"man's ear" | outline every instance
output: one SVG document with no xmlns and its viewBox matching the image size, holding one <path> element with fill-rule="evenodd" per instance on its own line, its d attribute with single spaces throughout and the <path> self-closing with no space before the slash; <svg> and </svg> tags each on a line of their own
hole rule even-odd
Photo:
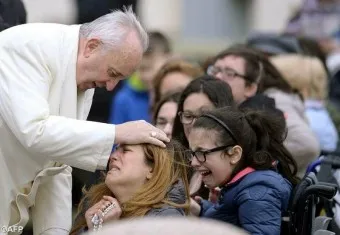
<svg viewBox="0 0 340 235">
<path fill-rule="evenodd" d="M 245 91 L 244 96 L 247 98 L 249 98 L 253 96 L 257 93 L 258 86 L 259 85 L 255 83 L 251 83 L 251 84 L 245 87 Z"/>
<path fill-rule="evenodd" d="M 242 156 L 243 151 L 241 147 L 238 145 L 237 145 L 233 147 L 228 150 L 227 152 L 230 159 L 230 163 L 233 165 L 237 164 L 240 160 Z"/>
<path fill-rule="evenodd" d="M 95 38 L 89 40 L 87 40 L 85 44 L 84 55 L 87 58 L 92 54 L 100 49 L 101 41 L 99 39 Z"/>
</svg>

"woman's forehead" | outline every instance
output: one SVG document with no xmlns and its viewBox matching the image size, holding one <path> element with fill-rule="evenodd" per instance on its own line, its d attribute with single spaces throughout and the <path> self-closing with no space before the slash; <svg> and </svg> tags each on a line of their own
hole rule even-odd
<svg viewBox="0 0 340 235">
<path fill-rule="evenodd" d="M 202 148 L 209 148 L 215 145 L 217 134 L 217 132 L 213 130 L 209 130 L 202 128 L 193 128 L 190 133 L 188 138 L 189 144 L 191 149 L 195 149 L 199 147 Z"/>
</svg>

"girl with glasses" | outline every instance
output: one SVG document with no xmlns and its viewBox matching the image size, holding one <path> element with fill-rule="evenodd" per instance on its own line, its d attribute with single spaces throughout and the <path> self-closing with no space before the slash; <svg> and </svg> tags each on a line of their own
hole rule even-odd
<svg viewBox="0 0 340 235">
<path fill-rule="evenodd" d="M 189 158 L 192 167 L 201 174 L 204 184 L 209 188 L 221 187 L 220 196 L 215 204 L 197 197 L 192 202 L 192 213 L 203 217 L 215 219 L 227 222 L 243 228 L 251 234 L 280 235 L 282 213 L 286 211 L 293 186 L 299 182 L 296 176 L 297 168 L 296 163 L 283 144 L 286 134 L 285 122 L 282 118 L 262 111 L 250 111 L 242 112 L 229 107 L 209 111 L 197 118 L 188 137 L 191 154 Z"/>
<path fill-rule="evenodd" d="M 178 114 L 175 118 L 173 127 L 172 138 L 178 140 L 183 145 L 188 148 L 189 147 L 187 138 L 194 123 L 196 118 L 203 112 L 205 111 L 227 106 L 231 106 L 234 104 L 232 92 L 230 86 L 226 83 L 208 75 L 205 75 L 197 78 L 190 82 L 181 95 L 178 105 Z M 207 199 L 209 192 L 202 184 L 200 175 L 191 172 L 189 176 L 191 178 L 190 187 L 190 191 L 191 195 L 200 195 Z"/>
</svg>

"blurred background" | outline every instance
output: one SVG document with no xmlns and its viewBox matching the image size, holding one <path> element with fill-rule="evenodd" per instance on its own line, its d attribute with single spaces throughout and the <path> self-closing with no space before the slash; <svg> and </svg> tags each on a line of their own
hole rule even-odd
<svg viewBox="0 0 340 235">
<path fill-rule="evenodd" d="M 260 31 L 278 33 L 282 32 L 286 26 L 287 22 L 301 6 L 303 0 L 208 0 L 138 0 L 134 1 L 128 0 L 123 1 L 111 0 L 60 0 L 56 1 L 52 0 L 23 0 L 26 8 L 28 22 L 51 22 L 69 24 L 86 22 L 106 13 L 110 9 L 114 9 L 123 5 L 133 4 L 134 8 L 140 19 L 149 31 L 157 30 L 163 33 L 170 38 L 175 53 L 178 53 L 186 57 L 198 59 L 214 54 L 229 45 L 235 42 L 243 42 L 251 34 Z"/>
</svg>

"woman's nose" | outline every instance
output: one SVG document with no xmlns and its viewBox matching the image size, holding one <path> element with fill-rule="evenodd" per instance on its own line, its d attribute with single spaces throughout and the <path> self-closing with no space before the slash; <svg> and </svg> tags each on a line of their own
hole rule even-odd
<svg viewBox="0 0 340 235">
<path fill-rule="evenodd" d="M 121 153 L 122 152 L 118 149 L 115 150 L 115 151 L 111 153 L 110 158 L 110 160 L 116 160 L 120 157 Z"/>
<path fill-rule="evenodd" d="M 164 128 L 164 130 L 163 130 L 166 135 L 167 135 L 167 137 L 171 138 L 172 134 L 172 124 L 171 123 L 167 123 Z"/>
<path fill-rule="evenodd" d="M 200 165 L 200 163 L 194 155 L 191 160 L 191 166 L 195 168 L 195 167 L 199 167 Z"/>
</svg>

